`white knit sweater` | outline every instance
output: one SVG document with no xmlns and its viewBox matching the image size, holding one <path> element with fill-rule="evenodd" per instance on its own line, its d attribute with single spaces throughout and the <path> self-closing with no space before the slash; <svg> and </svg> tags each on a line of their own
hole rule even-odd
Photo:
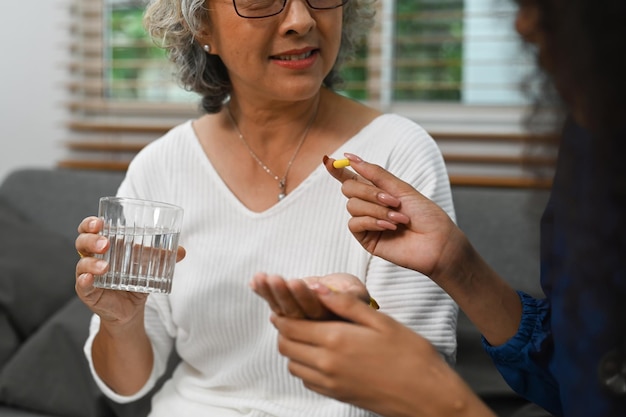
<svg viewBox="0 0 626 417">
<path fill-rule="evenodd" d="M 349 232 L 345 198 L 340 191 L 340 185 L 321 165 L 281 202 L 261 213 L 249 211 L 228 189 L 205 156 L 190 122 L 186 122 L 142 150 L 132 163 L 117 195 L 165 201 L 184 207 L 184 224 L 179 243 L 187 249 L 187 257 L 176 266 L 173 288 L 171 295 L 150 294 L 146 307 L 145 322 L 155 353 L 155 365 L 150 379 L 141 391 L 132 396 L 120 396 L 110 390 L 95 374 L 91 358 L 91 345 L 99 327 L 99 317 L 93 317 L 85 352 L 97 383 L 107 396 L 118 402 L 128 402 L 145 395 L 165 369 L 167 357 L 174 347 L 182 359 L 173 376 L 153 398 L 151 417 L 192 416 L 228 417 L 232 416 L 331 417 L 368 416 L 373 414 L 308 391 L 287 369 L 287 360 L 277 352 L 277 333 L 269 321 L 270 309 L 247 285 L 256 271 L 279 273 L 287 279 L 338 272 L 348 272 L 362 278 L 383 311 L 428 338 L 450 362 L 454 362 L 457 306 L 441 289 L 426 277 L 369 255 Z M 344 152 L 351 152 L 380 165 L 412 184 L 454 217 L 448 178 L 440 152 L 431 137 L 415 123 L 397 115 L 384 115 L 379 117 L 336 151 L 333 157 L 342 158 Z"/>
</svg>

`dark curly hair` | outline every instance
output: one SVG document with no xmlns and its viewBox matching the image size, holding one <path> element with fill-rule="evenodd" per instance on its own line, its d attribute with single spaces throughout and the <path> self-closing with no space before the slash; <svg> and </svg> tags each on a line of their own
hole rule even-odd
<svg viewBox="0 0 626 417">
<path fill-rule="evenodd" d="M 626 110 L 626 24 L 626 0 L 515 0 L 522 7 L 536 7 L 539 12 L 539 29 L 544 37 L 543 54 L 549 61 L 549 68 L 546 73 L 561 97 L 566 108 L 575 108 L 584 116 L 585 124 L 595 131 L 610 132 L 623 127 Z M 554 103 L 554 97 L 544 97 L 544 100 Z M 549 93 L 549 88 L 542 91 Z"/>
</svg>

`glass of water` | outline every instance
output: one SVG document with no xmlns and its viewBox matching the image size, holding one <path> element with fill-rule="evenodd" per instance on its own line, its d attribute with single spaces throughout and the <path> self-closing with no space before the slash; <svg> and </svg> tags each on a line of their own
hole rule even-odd
<svg viewBox="0 0 626 417">
<path fill-rule="evenodd" d="M 148 293 L 170 293 L 176 260 L 179 237 L 182 224 L 183 209 L 175 205 L 152 201 L 119 197 L 102 197 L 99 202 L 99 216 L 103 219 L 104 223 L 101 235 L 107 237 L 110 243 L 109 251 L 95 256 L 108 262 L 109 268 L 105 274 L 95 276 L 94 286 L 109 289 Z"/>
</svg>

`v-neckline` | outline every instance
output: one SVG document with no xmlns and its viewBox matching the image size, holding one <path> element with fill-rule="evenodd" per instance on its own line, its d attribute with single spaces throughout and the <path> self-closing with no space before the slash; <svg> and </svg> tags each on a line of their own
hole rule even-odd
<svg viewBox="0 0 626 417">
<path fill-rule="evenodd" d="M 202 159 L 201 163 L 210 173 L 219 187 L 224 196 L 230 200 L 235 207 L 251 216 L 261 216 L 270 215 L 277 211 L 289 206 L 298 199 L 308 185 L 318 177 L 324 174 L 328 175 L 324 167 L 321 162 L 322 158 L 320 154 L 320 164 L 312 171 L 293 189 L 281 200 L 264 210 L 260 211 L 256 211 L 251 209 L 241 201 L 226 183 L 215 167 L 205 150 L 199 137 L 193 125 L 194 120 L 189 120 L 187 126 L 193 138 L 193 146 L 197 148 L 199 152 L 192 152 Z M 354 135 L 344 142 L 328 156 L 335 158 L 343 158 L 343 152 L 348 151 L 348 148 L 363 135 L 363 132 L 380 120 L 383 115 L 380 115 L 372 120 Z"/>
</svg>

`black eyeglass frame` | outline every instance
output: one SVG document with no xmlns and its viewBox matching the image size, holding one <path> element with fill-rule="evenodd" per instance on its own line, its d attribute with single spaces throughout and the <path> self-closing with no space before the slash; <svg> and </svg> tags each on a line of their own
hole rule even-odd
<svg viewBox="0 0 626 417">
<path fill-rule="evenodd" d="M 284 0 L 281 8 L 276 12 L 268 15 L 258 16 L 245 16 L 240 13 L 237 7 L 236 0 L 232 0 L 233 2 L 233 6 L 237 15 L 243 18 L 250 19 L 258 19 L 270 17 L 275 16 L 283 12 L 286 6 L 288 0 Z M 316 7 L 311 4 L 310 0 L 305 0 L 308 7 L 314 10 L 330 10 L 342 7 L 350 0 L 341 0 L 341 3 L 335 6 L 329 7 Z"/>
</svg>

